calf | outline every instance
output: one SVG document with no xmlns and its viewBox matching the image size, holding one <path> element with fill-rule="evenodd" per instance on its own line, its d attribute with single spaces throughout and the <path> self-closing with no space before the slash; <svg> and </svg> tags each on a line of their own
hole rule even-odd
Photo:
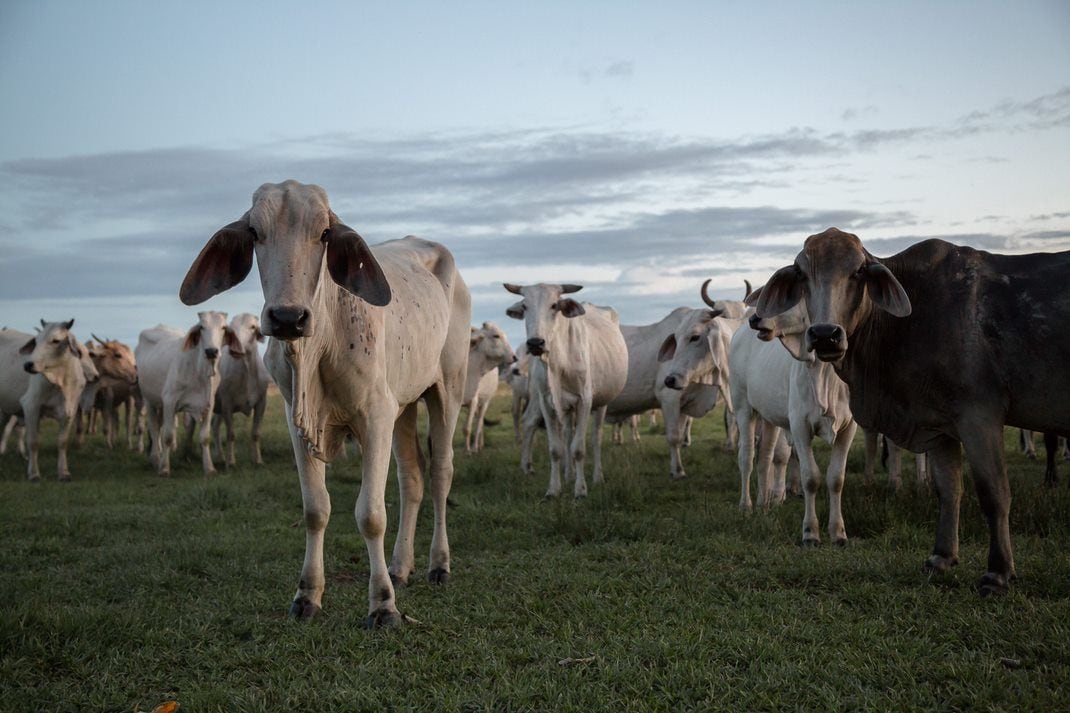
<svg viewBox="0 0 1070 713">
<path fill-rule="evenodd" d="M 469 409 L 465 425 L 465 452 L 472 453 L 482 450 L 484 441 L 483 435 L 484 419 L 491 401 L 497 390 L 499 378 L 498 373 L 499 366 L 515 362 L 516 358 L 503 331 L 491 322 L 484 322 L 481 328 L 471 328 L 465 388 L 462 405 Z"/>
<path fill-rule="evenodd" d="M 12 414 L 21 416 L 25 425 L 25 446 L 28 456 L 27 476 L 31 480 L 39 480 L 38 454 L 40 421 L 42 417 L 54 418 L 59 422 L 57 473 L 60 481 L 70 481 L 70 474 L 67 458 L 67 446 L 81 395 L 87 383 L 97 380 L 97 372 L 88 356 L 88 352 L 71 331 L 74 319 L 64 322 L 41 322 L 42 328 L 36 336 L 12 330 L 3 330 L 0 334 L 0 421 L 6 424 Z"/>
<path fill-rule="evenodd" d="M 141 331 L 135 354 L 139 369 L 139 389 L 145 405 L 150 443 L 150 461 L 162 477 L 171 476 L 170 455 L 175 446 L 176 417 L 181 413 L 189 414 L 198 425 L 203 473 L 207 476 L 215 473 L 211 452 L 211 422 L 217 390 L 220 382 L 219 357 L 222 349 L 227 348 L 233 357 L 240 358 L 245 354 L 236 333 L 228 326 L 226 313 L 209 311 L 198 313 L 198 322 L 186 332 L 162 325 Z"/>
<path fill-rule="evenodd" d="M 261 426 L 267 403 L 267 392 L 270 378 L 258 350 L 258 343 L 263 342 L 265 338 L 260 329 L 259 319 L 255 315 L 244 313 L 236 316 L 231 320 L 229 327 L 241 345 L 241 354 L 227 350 L 221 354 L 219 368 L 220 380 L 214 404 L 213 435 L 219 459 L 224 460 L 223 445 L 220 436 L 221 424 L 226 426 L 228 448 L 225 461 L 230 466 L 236 465 L 233 419 L 236 412 L 251 418 L 250 431 L 254 465 L 263 465 L 260 434 Z"/>
<path fill-rule="evenodd" d="M 428 576 L 433 583 L 446 583 L 451 570 L 446 526 L 446 503 L 453 476 L 453 438 L 464 390 L 471 308 L 469 292 L 447 248 L 412 236 L 370 247 L 331 210 L 326 192 L 318 186 L 288 181 L 263 185 L 254 193 L 251 209 L 238 220 L 220 229 L 202 250 L 189 271 L 178 294 L 185 304 L 197 304 L 241 282 L 250 271 L 255 253 L 265 300 L 260 329 L 270 338 L 265 363 L 281 392 L 301 486 L 306 531 L 304 563 L 290 614 L 305 620 L 321 610 L 324 587 L 323 540 L 331 509 L 324 467 L 340 453 L 346 436 L 354 435 L 362 451 L 362 476 L 355 517 L 370 559 L 368 627 L 399 625 L 405 620 L 397 608 L 394 583 L 406 584 L 412 571 L 416 520 L 423 493 L 424 460 L 417 435 L 418 402 L 425 401 L 429 419 L 430 468 L 434 521 Z M 383 551 L 386 522 L 385 490 L 392 446 L 397 465 L 401 514 L 392 563 L 388 569 Z"/>
<path fill-rule="evenodd" d="M 574 494 L 576 498 L 587 496 L 587 486 L 584 471 L 588 420 L 592 417 L 594 484 L 603 482 L 601 463 L 601 432 L 606 413 L 606 405 L 621 393 L 628 376 L 628 350 L 620 330 L 619 318 L 614 309 L 579 302 L 564 296 L 583 289 L 578 285 L 541 284 L 522 286 L 506 283 L 504 289 L 523 298 L 506 311 L 510 317 L 525 320 L 528 353 L 545 364 L 545 377 L 536 390 L 539 406 L 547 425 L 552 474 L 546 497 L 556 497 L 560 494 L 562 460 L 575 471 Z"/>
<path fill-rule="evenodd" d="M 124 406 L 127 446 L 131 450 L 134 446 L 134 430 L 137 420 L 134 394 L 137 382 L 137 372 L 135 356 L 129 346 L 116 340 L 104 340 L 93 334 L 94 343 L 89 349 L 89 354 L 100 377 L 96 383 L 86 387 L 81 400 L 81 410 L 89 416 L 95 411 L 100 411 L 107 447 L 112 448 L 119 429 L 119 408 Z M 82 424 L 79 418 L 79 436 L 82 436 Z"/>
<path fill-rule="evenodd" d="M 990 534 L 987 570 L 979 582 L 980 594 L 1005 593 L 1015 572 L 1009 530 L 1010 492 L 1004 462 L 1003 425 L 1070 435 L 1070 370 L 1065 367 L 1070 348 L 1070 282 L 1070 252 L 1022 255 L 996 255 L 935 240 L 923 241 L 890 258 L 878 259 L 866 251 L 858 237 L 832 228 L 808 238 L 793 264 L 777 271 L 764 288 L 756 309 L 761 316 L 775 316 L 802 302 L 810 320 L 803 347 L 834 368 L 850 388 L 852 412 L 862 427 L 877 430 L 914 452 L 928 452 L 940 506 L 935 547 L 924 568 L 943 573 L 958 561 L 958 523 L 962 481 L 962 448 L 966 454 Z"/>
</svg>

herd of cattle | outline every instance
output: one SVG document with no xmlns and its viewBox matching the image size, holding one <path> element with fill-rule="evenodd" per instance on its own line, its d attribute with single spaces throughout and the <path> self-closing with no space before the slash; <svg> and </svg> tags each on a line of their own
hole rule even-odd
<svg viewBox="0 0 1070 713">
<path fill-rule="evenodd" d="M 570 284 L 503 285 L 520 299 L 505 312 L 525 322 L 527 341 L 514 353 L 501 329 L 489 322 L 472 328 L 469 292 L 447 248 L 412 236 L 370 247 L 331 211 L 324 189 L 291 181 L 260 186 L 247 213 L 215 233 L 193 263 L 178 293 L 185 304 L 198 304 L 244 280 L 256 255 L 265 301 L 261 317 L 204 311 L 187 331 L 160 326 L 142 331 L 135 350 L 110 339 L 81 344 L 68 322 L 43 323 L 36 336 L 5 328 L 0 334 L 0 419 L 6 426 L 2 450 L 14 428 L 28 457 L 30 479 L 38 478 L 38 425 L 43 415 L 59 420 L 59 478 L 69 478 L 66 448 L 72 429 L 97 418 L 110 446 L 119 436 L 119 408 L 126 408 L 126 443 L 149 436 L 149 460 L 160 475 L 168 475 L 181 417 L 190 443 L 197 433 L 205 474 L 214 472 L 213 457 L 235 463 L 233 414 L 250 415 L 254 460 L 260 462 L 259 434 L 270 380 L 281 390 L 304 502 L 307 550 L 290 613 L 306 619 L 320 611 L 324 588 L 323 535 L 331 510 L 324 469 L 352 437 L 362 450 L 362 482 L 355 513 L 370 559 L 369 627 L 402 623 L 394 592 L 413 574 L 415 526 L 428 468 L 435 516 L 428 578 L 442 584 L 451 574 L 445 506 L 453 477 L 453 435 L 463 406 L 465 450 L 482 450 L 485 414 L 502 375 L 513 392 L 512 416 L 523 472 L 531 472 L 534 434 L 545 427 L 551 461 L 547 497 L 557 497 L 566 481 L 577 498 L 587 494 L 586 461 L 590 444 L 594 484 L 602 483 L 601 440 L 604 422 L 620 426 L 655 408 L 663 414 L 672 479 L 686 477 L 679 449 L 689 442 L 691 421 L 724 402 L 729 446 L 738 452 L 742 508 L 752 508 L 750 482 L 757 451 L 757 506 L 768 508 L 800 485 L 804 497 L 803 544 L 821 542 L 815 502 L 821 476 L 811 445 L 816 436 L 830 443 L 828 535 L 835 544 L 847 542 L 840 501 L 847 455 L 858 424 L 866 430 L 867 474 L 872 472 L 878 434 L 884 434 L 892 455 L 891 476 L 898 480 L 899 447 L 916 452 L 918 478 L 932 477 L 940 508 L 935 547 L 925 567 L 940 573 L 957 563 L 963 449 L 992 535 L 981 594 L 1004 592 L 1014 575 L 1008 520 L 1010 494 L 1003 459 L 1003 425 L 1043 432 L 1053 479 L 1056 438 L 1070 433 L 1070 337 L 1063 327 L 1070 318 L 1070 252 L 1006 257 L 929 239 L 887 259 L 873 257 L 855 236 L 832 228 L 808 238 L 796 259 L 738 302 L 710 299 L 703 284 L 699 292 L 708 309 L 679 308 L 650 326 L 622 326 L 615 310 L 573 299 L 582 286 Z M 386 479 L 391 454 L 396 461 L 401 503 L 397 541 L 389 565 L 384 552 Z M 422 449 L 417 430 L 419 401 L 426 403 L 428 459 Z M 256 345 L 271 336 L 263 360 Z M 227 426 L 227 454 L 218 432 Z"/>
</svg>

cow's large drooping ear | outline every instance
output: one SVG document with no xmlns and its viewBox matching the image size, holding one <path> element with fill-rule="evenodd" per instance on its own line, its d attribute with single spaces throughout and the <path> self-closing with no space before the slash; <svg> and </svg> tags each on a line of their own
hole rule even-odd
<svg viewBox="0 0 1070 713">
<path fill-rule="evenodd" d="M 756 305 L 756 313 L 762 318 L 776 316 L 795 306 L 803 298 L 803 287 L 804 277 L 796 265 L 791 265 L 778 270 L 761 289 L 761 293 Z"/>
<path fill-rule="evenodd" d="M 578 302 L 570 298 L 565 298 L 558 301 L 554 306 L 565 318 L 573 318 L 585 314 L 585 308 Z"/>
<path fill-rule="evenodd" d="M 225 226 L 216 232 L 204 247 L 191 266 L 182 283 L 179 293 L 180 300 L 187 305 L 196 305 L 242 282 L 252 268 L 255 234 L 246 214 L 241 219 Z"/>
<path fill-rule="evenodd" d="M 583 289 L 583 285 L 569 284 L 561 284 L 561 294 L 568 294 L 577 292 Z"/>
<path fill-rule="evenodd" d="M 190 329 L 186 336 L 182 347 L 183 351 L 187 351 L 196 347 L 199 344 L 202 328 L 199 324 Z"/>
<path fill-rule="evenodd" d="M 19 349 L 19 353 L 22 355 L 27 355 L 32 353 L 36 347 L 36 338 L 32 338 Z"/>
<path fill-rule="evenodd" d="M 245 352 L 244 348 L 239 337 L 231 328 L 227 327 L 224 331 L 224 341 L 227 346 L 232 357 L 237 358 L 244 356 Z"/>
<path fill-rule="evenodd" d="M 327 247 L 327 263 L 329 272 L 333 280 L 340 286 L 374 306 L 385 306 L 391 302 L 391 289 L 384 273 L 364 240 L 355 230 L 332 218 L 332 223 L 322 237 Z"/>
<path fill-rule="evenodd" d="M 743 301 L 746 306 L 751 307 L 755 306 L 760 298 L 765 286 L 763 285 L 750 291 Z"/>
<path fill-rule="evenodd" d="M 657 358 L 658 362 L 665 362 L 670 360 L 674 357 L 677 344 L 675 336 L 676 335 L 670 334 L 663 342 L 660 347 Z"/>
<path fill-rule="evenodd" d="M 503 283 L 504 288 L 511 293 L 519 295 L 522 294 L 521 290 L 522 290 L 521 286 L 515 284 L 509 283 Z"/>
<path fill-rule="evenodd" d="M 872 262 L 866 266 L 866 290 L 871 300 L 880 308 L 892 315 L 898 317 L 908 316 L 912 311 L 911 303 L 903 287 L 888 268 L 879 262 Z"/>
<path fill-rule="evenodd" d="M 470 337 L 470 350 L 475 349 L 482 340 L 483 339 L 483 335 L 477 333 L 473 333 Z"/>
<path fill-rule="evenodd" d="M 524 318 L 525 309 L 523 300 L 512 305 L 506 309 L 506 315 L 511 318 L 520 320 Z"/>
<path fill-rule="evenodd" d="M 84 357 L 83 350 L 77 341 L 73 334 L 68 333 L 67 342 L 67 346 L 72 354 L 80 358 Z"/>
</svg>

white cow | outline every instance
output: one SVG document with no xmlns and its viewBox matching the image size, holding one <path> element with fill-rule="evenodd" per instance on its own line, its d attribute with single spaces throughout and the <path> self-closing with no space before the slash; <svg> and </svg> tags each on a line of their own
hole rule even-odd
<svg viewBox="0 0 1070 713">
<path fill-rule="evenodd" d="M 830 506 L 828 527 L 830 537 L 837 545 L 845 545 L 847 539 L 841 509 L 841 496 L 847 455 L 856 429 L 849 406 L 849 393 L 846 386 L 835 374 L 831 364 L 817 361 L 803 346 L 803 336 L 807 327 L 805 307 L 797 307 L 774 318 L 751 319 L 751 325 L 758 333 L 740 329 L 733 338 L 730 349 L 732 397 L 740 433 L 739 464 L 741 480 L 740 508 L 751 508 L 749 483 L 753 460 L 754 431 L 758 417 L 766 421 L 759 460 L 759 506 L 765 507 L 783 499 L 783 485 L 772 487 L 768 465 L 777 439 L 773 432 L 778 428 L 789 430 L 800 466 L 805 503 L 802 540 L 806 546 L 819 544 L 820 537 L 815 503 L 820 474 L 811 445 L 813 437 L 820 436 L 833 447 L 827 474 Z"/>
<path fill-rule="evenodd" d="M 259 318 L 252 314 L 244 313 L 235 316 L 231 321 L 229 327 L 242 345 L 242 354 L 237 356 L 229 350 L 223 351 L 219 366 L 220 380 L 214 404 L 213 429 L 213 440 L 220 460 L 231 466 L 236 465 L 233 418 L 236 412 L 251 418 L 250 431 L 254 464 L 263 465 L 260 434 L 262 422 L 267 403 L 267 393 L 270 377 L 258 350 L 258 344 L 266 339 L 260 329 Z M 227 434 L 227 452 L 225 457 L 221 437 L 221 425 L 225 425 Z"/>
<path fill-rule="evenodd" d="M 150 443 L 150 461 L 161 476 L 171 476 L 170 454 L 176 443 L 176 417 L 182 413 L 188 414 L 198 423 L 203 473 L 207 476 L 215 473 L 211 452 L 211 422 L 217 390 L 220 382 L 219 357 L 222 349 L 227 348 L 235 358 L 241 358 L 244 353 L 238 337 L 227 324 L 227 315 L 221 312 L 207 311 L 198 313 L 198 322 L 186 332 L 163 325 L 141 331 L 135 355 L 139 370 L 139 389 L 145 405 Z"/>
<path fill-rule="evenodd" d="M 511 410 L 514 432 L 514 440 L 519 445 L 522 441 L 521 419 L 529 401 L 529 366 L 530 356 L 527 352 L 525 345 L 521 345 L 516 351 L 516 361 L 507 367 L 504 378 L 511 390 Z"/>
<path fill-rule="evenodd" d="M 260 329 L 271 338 L 264 361 L 287 402 L 285 411 L 301 485 L 306 527 L 305 559 L 290 613 L 305 620 L 320 611 L 324 586 L 323 541 L 331 507 L 325 481 L 325 465 L 340 452 L 346 435 L 355 435 L 362 452 L 362 480 L 355 513 L 370 559 L 368 627 L 396 625 L 406 620 L 397 608 L 394 583 L 406 583 L 414 566 L 413 549 L 417 516 L 423 493 L 423 457 L 417 435 L 417 402 L 425 401 L 429 418 L 430 463 L 434 524 L 428 575 L 432 583 L 445 583 L 449 579 L 450 557 L 446 527 L 446 503 L 453 477 L 453 437 L 463 396 L 471 314 L 470 295 L 447 248 L 412 236 L 370 247 L 331 211 L 326 192 L 318 186 L 288 181 L 262 185 L 253 196 L 252 207 L 242 218 L 217 231 L 193 263 L 179 293 L 183 302 L 194 305 L 241 282 L 250 271 L 255 251 L 265 300 Z M 397 464 L 401 517 L 392 561 L 388 569 L 383 551 L 386 522 L 385 490 L 392 444 Z"/>
<path fill-rule="evenodd" d="M 71 332 L 74 319 L 64 322 L 41 322 L 42 328 L 36 336 L 10 329 L 0 330 L 0 421 L 6 425 L 11 415 L 21 416 L 25 427 L 25 449 L 28 455 L 27 475 L 30 480 L 39 480 L 38 443 L 41 417 L 55 418 L 59 423 L 57 473 L 60 481 L 70 481 L 70 473 L 67 460 L 67 446 L 82 392 L 88 382 L 95 381 L 98 375 L 86 349 Z"/>
<path fill-rule="evenodd" d="M 596 485 L 604 481 L 601 464 L 601 433 L 608 403 L 618 396 L 628 378 L 628 352 L 615 309 L 575 301 L 562 295 L 574 293 L 583 288 L 578 285 L 539 284 L 524 286 L 506 283 L 505 289 L 523 298 L 506 311 L 510 317 L 525 320 L 528 352 L 546 367 L 532 373 L 540 409 L 547 426 L 552 473 L 546 497 L 556 497 L 560 494 L 562 460 L 575 474 L 574 496 L 586 497 L 587 485 L 584 471 L 588 420 L 592 425 L 593 480 Z"/>
<path fill-rule="evenodd" d="M 499 367 L 504 364 L 510 364 L 516 361 L 516 357 L 511 348 L 504 332 L 490 321 L 483 323 L 481 328 L 472 327 L 470 333 L 469 353 L 463 404 L 468 410 L 464 431 L 466 452 L 471 453 L 481 451 L 484 445 L 484 419 L 492 399 L 496 393 L 499 381 Z"/>
</svg>

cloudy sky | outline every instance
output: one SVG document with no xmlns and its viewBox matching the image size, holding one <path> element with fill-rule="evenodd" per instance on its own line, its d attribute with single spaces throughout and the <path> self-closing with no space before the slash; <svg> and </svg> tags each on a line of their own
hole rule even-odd
<svg viewBox="0 0 1070 713">
<path fill-rule="evenodd" d="M 858 233 L 874 254 L 889 255 L 927 236 L 1006 252 L 1070 250 L 1070 4 L 1063 2 L 652 3 L 576 2 L 368 3 L 60 2 L 5 0 L 0 10 L 0 323 L 27 330 L 39 319 L 78 318 L 78 330 L 128 339 L 155 322 L 189 326 L 195 311 L 178 303 L 177 288 L 195 254 L 216 228 L 241 216 L 260 183 L 292 178 L 325 186 L 336 213 L 373 243 L 413 233 L 442 242 L 453 251 L 474 296 L 474 321 L 495 320 L 517 341 L 523 326 L 503 316 L 512 299 L 500 282 L 582 282 L 587 300 L 617 306 L 625 323 L 652 322 L 678 304 L 698 305 L 698 286 L 709 276 L 717 296 L 739 296 L 744 277 L 757 284 L 792 257 L 806 236 L 833 225 Z M 212 309 L 259 312 L 263 300 L 254 274 L 242 286 L 207 303 Z"/>
</svg>

